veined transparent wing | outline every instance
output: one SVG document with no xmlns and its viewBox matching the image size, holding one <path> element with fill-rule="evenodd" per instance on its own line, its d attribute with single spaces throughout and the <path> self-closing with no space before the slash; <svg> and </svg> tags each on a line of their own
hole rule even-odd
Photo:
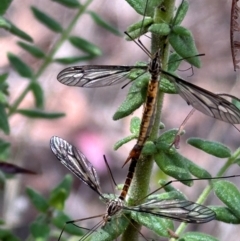
<svg viewBox="0 0 240 241">
<path fill-rule="evenodd" d="M 231 124 L 240 124 L 240 110 L 233 104 L 224 98 L 222 97 L 225 96 L 229 97 L 233 100 L 240 101 L 239 99 L 231 95 L 225 94 L 215 94 L 209 91 L 195 85 L 175 76 L 168 72 L 162 71 L 165 74 L 171 78 L 167 78 L 172 81 L 175 85 L 181 97 L 190 105 L 196 109 L 204 114 Z"/>
<path fill-rule="evenodd" d="M 240 124 L 240 110 L 233 104 L 224 98 L 220 95 L 216 94 L 190 83 L 168 72 L 161 70 L 163 74 L 168 76 L 168 79 L 174 83 L 181 97 L 186 100 L 187 104 L 192 105 L 196 109 L 204 114 L 231 124 Z M 135 69 L 148 70 L 148 66 L 94 66 L 80 66 L 70 67 L 65 69 L 61 71 L 57 77 L 58 80 L 65 85 L 83 87 L 101 87 L 121 83 L 126 80 L 131 70 Z M 235 100 L 240 101 L 239 99 L 233 96 L 227 95 Z"/>
<path fill-rule="evenodd" d="M 50 140 L 50 145 L 51 149 L 55 155 L 63 165 L 67 168 L 80 179 L 92 189 L 96 192 L 102 197 L 104 198 L 101 191 L 99 179 L 96 172 L 95 168 L 93 166 L 82 153 L 73 146 L 66 141 L 56 136 L 53 136 Z"/>
<path fill-rule="evenodd" d="M 199 204 L 186 200 L 165 200 L 153 199 L 149 201 L 140 205 L 132 207 L 125 207 L 124 205 L 124 209 L 130 210 L 133 211 L 146 213 L 162 217 L 184 222 L 191 223 L 203 223 L 208 222 L 216 218 L 215 213 L 215 212 L 210 209 L 209 208 Z"/>
<path fill-rule="evenodd" d="M 57 78 L 60 83 L 70 86 L 86 87 L 91 88 L 108 86 L 124 82 L 127 78 L 130 71 L 135 68 L 147 70 L 148 66 L 118 66 L 108 65 L 104 66 L 98 65 L 89 65 L 84 66 L 77 66 L 69 67 L 63 70 L 58 74 Z"/>
</svg>

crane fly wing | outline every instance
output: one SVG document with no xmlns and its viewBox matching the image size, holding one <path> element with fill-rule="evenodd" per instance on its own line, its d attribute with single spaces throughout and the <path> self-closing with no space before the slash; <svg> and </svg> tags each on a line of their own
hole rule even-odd
<svg viewBox="0 0 240 241">
<path fill-rule="evenodd" d="M 190 105 L 191 105 L 196 109 L 204 114 L 231 124 L 240 124 L 240 110 L 233 104 L 224 98 L 223 99 L 224 94 L 215 94 L 209 91 L 188 82 L 171 74 L 167 72 L 163 71 L 164 74 L 170 76 L 170 80 L 174 83 L 178 91 L 180 96 Z M 233 99 L 240 101 L 240 100 L 233 96 L 227 95 Z"/>
<path fill-rule="evenodd" d="M 114 66 L 108 65 L 104 66 L 98 65 L 87 65 L 85 66 L 77 66 L 69 67 L 63 70 L 58 74 L 57 78 L 60 83 L 70 86 L 86 87 L 90 88 L 95 87 L 100 87 L 118 84 L 123 82 L 128 79 L 128 75 L 131 70 L 137 67 L 133 66 Z M 146 69 L 148 68 L 146 67 L 141 67 Z"/>
<path fill-rule="evenodd" d="M 53 136 L 50 140 L 50 146 L 52 151 L 62 164 L 80 179 L 92 189 L 96 192 L 101 196 L 102 196 L 99 179 L 96 172 L 95 168 L 93 166 L 81 152 L 75 147 L 59 137 Z"/>
<path fill-rule="evenodd" d="M 167 218 L 183 222 L 192 223 L 203 223 L 208 222 L 214 219 L 215 219 L 216 215 L 215 212 L 210 209 L 209 208 L 199 204 L 186 200 L 165 200 L 153 199 L 149 201 L 147 201 L 147 202 L 137 206 L 133 207 L 124 207 L 124 209 L 128 209 L 128 210 L 146 213 L 154 215 L 161 217 Z"/>
</svg>

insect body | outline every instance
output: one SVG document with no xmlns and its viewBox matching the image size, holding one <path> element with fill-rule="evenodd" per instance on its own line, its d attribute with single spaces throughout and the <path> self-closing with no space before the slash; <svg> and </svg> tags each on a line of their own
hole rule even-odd
<svg viewBox="0 0 240 241">
<path fill-rule="evenodd" d="M 95 169 L 93 166 L 82 153 L 73 146 L 66 141 L 58 137 L 55 136 L 50 139 L 50 147 L 54 154 L 62 164 L 92 189 L 100 196 L 101 196 L 106 203 L 106 211 L 103 217 L 102 225 L 104 226 L 114 216 L 119 215 L 123 212 L 129 211 L 133 212 L 144 213 L 161 217 L 169 218 L 174 220 L 181 221 L 189 223 L 203 223 L 208 222 L 215 219 L 215 213 L 210 209 L 202 205 L 186 200 L 172 199 L 174 200 L 161 200 L 155 197 L 149 199 L 144 203 L 139 205 L 128 207 L 125 203 L 124 199 L 120 198 L 120 197 L 112 199 L 106 198 L 103 194 L 100 187 L 100 183 Z"/>
</svg>

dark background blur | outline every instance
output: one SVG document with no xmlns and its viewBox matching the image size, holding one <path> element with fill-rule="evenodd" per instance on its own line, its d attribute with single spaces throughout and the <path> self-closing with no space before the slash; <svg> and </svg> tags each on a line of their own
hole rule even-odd
<svg viewBox="0 0 240 241">
<path fill-rule="evenodd" d="M 134 141 L 120 148 L 117 152 L 113 152 L 113 144 L 120 139 L 130 134 L 129 129 L 129 123 L 132 116 L 141 116 L 142 109 L 135 111 L 133 115 L 116 122 L 112 120 L 113 114 L 127 93 L 127 88 L 123 89 L 119 86 L 91 89 L 72 88 L 62 85 L 56 80 L 56 76 L 65 66 L 53 63 L 41 77 L 40 81 L 45 90 L 46 102 L 46 110 L 66 112 L 66 117 L 54 121 L 42 120 L 30 120 L 19 115 L 11 117 L 11 134 L 9 138 L 12 144 L 12 157 L 9 161 L 39 172 L 39 176 L 23 176 L 7 182 L 6 190 L 1 199 L 1 215 L 9 227 L 24 235 L 24 231 L 28 224 L 34 219 L 36 212 L 29 202 L 25 195 L 25 187 L 29 186 L 33 188 L 47 196 L 52 188 L 59 183 L 68 171 L 58 162 L 49 149 L 49 139 L 54 135 L 59 136 L 74 144 L 84 153 L 97 169 L 101 182 L 103 191 L 112 192 L 111 186 L 106 174 L 106 168 L 101 155 L 106 154 L 117 183 L 123 183 L 128 168 L 120 169 Z M 191 29 L 194 35 L 199 52 L 207 54 L 202 58 L 202 69 L 194 69 L 194 75 L 190 77 L 191 71 L 178 72 L 181 77 L 213 92 L 225 92 L 239 97 L 238 72 L 234 72 L 232 62 L 230 47 L 230 21 L 231 1 L 218 0 L 218 1 L 199 0 L 190 2 L 190 9 L 182 25 Z M 234 150 L 240 145 L 239 132 L 231 125 L 210 118 L 196 111 L 185 127 L 187 134 L 181 139 L 180 148 L 180 153 L 206 169 L 214 176 L 223 164 L 225 160 L 220 160 L 195 149 L 184 143 L 186 139 L 193 136 L 221 142 L 229 146 Z M 103 55 L 86 64 L 134 65 L 136 61 L 148 61 L 146 55 L 134 43 L 125 41 L 124 38 L 118 37 L 97 26 L 88 15 L 84 15 L 74 29 L 71 35 L 77 35 L 90 41 L 102 49 Z M 70 10 L 51 1 L 23 0 L 13 2 L 7 13 L 6 17 L 33 37 L 36 44 L 47 52 L 51 47 L 58 37 L 34 19 L 29 8 L 31 4 L 48 13 L 65 26 L 69 23 L 74 10 Z M 8 81 L 10 85 L 11 101 L 15 99 L 27 84 L 25 79 L 21 79 L 9 66 L 6 53 L 10 51 L 19 56 L 35 69 L 40 65 L 39 61 L 33 58 L 16 45 L 18 38 L 0 29 L 0 43 L 1 49 L 0 72 L 9 71 L 10 75 Z M 65 208 L 67 213 L 74 219 L 104 213 L 104 206 L 98 199 L 97 195 L 75 178 L 73 189 Z M 131 24 L 142 19 L 125 1 L 116 0 L 110 1 L 95 1 L 88 7 L 122 32 Z M 167 129 L 178 127 L 191 109 L 179 95 L 166 95 L 164 100 L 163 119 Z M 214 221 L 204 225 L 189 225 L 190 229 L 196 231 L 204 231 L 223 240 L 229 239 L 236 240 L 239 235 L 239 227 Z M 180 184 L 175 184 L 194 202 L 207 182 L 199 180 L 191 189 Z M 67 41 L 58 52 L 57 57 L 73 56 L 76 51 Z M 29 94 L 21 106 L 25 108 L 32 107 L 34 102 L 33 97 Z M 206 204 L 213 205 L 221 204 L 212 194 Z M 229 170 L 228 174 L 239 174 L 238 168 Z M 153 179 L 153 183 L 157 183 L 157 168 Z M 179 69 L 183 70 L 191 66 L 185 64 Z M 148 47 L 149 39 L 142 39 Z"/>
</svg>

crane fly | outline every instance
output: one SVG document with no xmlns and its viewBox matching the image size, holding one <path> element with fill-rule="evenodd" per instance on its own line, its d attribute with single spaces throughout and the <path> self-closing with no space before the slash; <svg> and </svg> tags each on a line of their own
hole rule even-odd
<svg viewBox="0 0 240 241">
<path fill-rule="evenodd" d="M 159 72 L 167 77 L 175 86 L 180 96 L 186 101 L 188 105 L 192 105 L 192 107 L 206 115 L 225 122 L 232 124 L 240 124 L 240 110 L 236 106 L 226 99 L 219 95 L 211 92 L 198 86 L 188 82 L 181 78 L 176 76 L 171 73 L 161 69 L 161 66 L 159 66 Z M 147 66 L 126 66 L 104 65 L 95 65 L 75 66 L 66 68 L 59 73 L 57 77 L 59 82 L 68 86 L 73 86 L 89 88 L 101 87 L 113 85 L 117 84 L 122 83 L 127 80 L 129 75 L 131 71 L 138 70 L 149 71 L 149 66 L 153 65 L 151 63 Z M 237 97 L 231 95 L 227 95 L 234 101 L 240 101 Z M 159 56 L 158 52 L 151 62 L 156 60 L 155 58 Z"/>
<path fill-rule="evenodd" d="M 215 212 L 208 208 L 202 205 L 186 200 L 177 199 L 161 200 L 155 197 L 149 199 L 145 202 L 139 205 L 128 207 L 125 202 L 124 198 L 120 196 L 114 199 L 106 198 L 102 192 L 100 186 L 100 182 L 96 171 L 92 164 L 88 160 L 83 153 L 82 153 L 74 146 L 70 144 L 66 141 L 58 137 L 55 136 L 50 139 L 50 147 L 52 151 L 59 161 L 68 169 L 81 180 L 99 195 L 103 199 L 106 204 L 106 213 L 102 216 L 103 220 L 96 227 L 104 226 L 114 217 L 118 215 L 123 214 L 127 211 L 149 214 L 157 216 L 157 217 L 166 218 L 178 221 L 190 223 L 205 223 L 215 219 Z"/>
<path fill-rule="evenodd" d="M 169 72 L 162 70 L 159 59 L 160 55 L 160 51 L 155 54 L 148 66 L 133 66 L 89 65 L 68 67 L 60 72 L 57 77 L 58 81 L 65 85 L 90 88 L 108 86 L 122 83 L 127 80 L 131 71 L 137 70 L 141 70 L 150 72 L 151 76 L 148 86 L 147 95 L 138 138 L 136 143 L 130 152 L 124 164 L 131 160 L 131 163 L 129 167 L 128 178 L 127 178 L 122 191 L 122 196 L 126 195 L 132 179 L 136 165 L 150 130 L 150 125 L 151 117 L 153 116 L 154 108 L 157 96 L 159 83 L 158 79 L 160 74 L 165 75 L 175 86 L 181 97 L 186 101 L 188 105 L 192 105 L 197 110 L 207 115 L 231 124 L 240 124 L 240 110 L 233 104 L 225 98 L 227 96 L 216 94 L 190 83 L 176 76 Z M 234 101 L 240 101 L 239 99 L 231 95 L 226 95 Z"/>
</svg>

